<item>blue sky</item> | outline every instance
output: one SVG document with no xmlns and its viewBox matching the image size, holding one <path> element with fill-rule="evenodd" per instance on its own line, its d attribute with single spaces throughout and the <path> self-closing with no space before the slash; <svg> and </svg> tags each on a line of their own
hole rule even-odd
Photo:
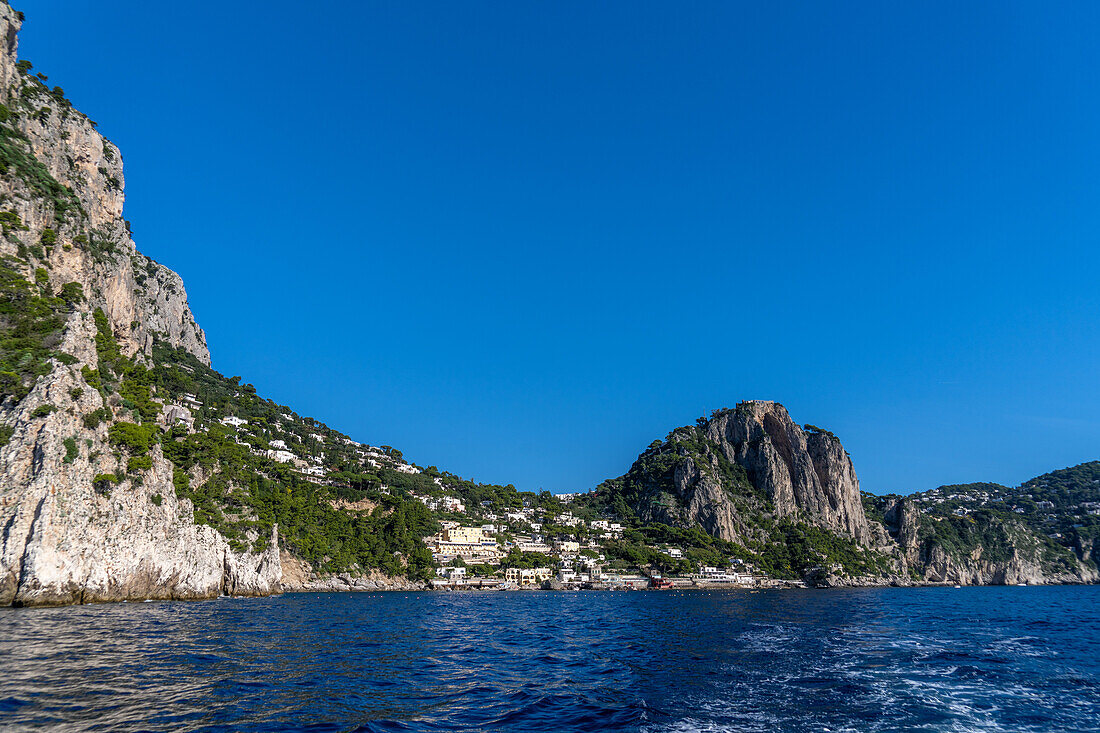
<svg viewBox="0 0 1100 733">
<path fill-rule="evenodd" d="M 844 440 L 866 490 L 884 492 L 979 480 L 1009 483 L 1100 456 L 1100 47 L 1094 42 L 1100 7 L 1094 3 L 692 3 L 114 2 L 22 0 L 21 52 L 122 148 L 129 217 L 140 249 L 181 273 L 219 371 L 253 382 L 264 394 L 366 442 L 398 446 L 410 459 L 480 480 L 561 491 L 584 489 L 623 471 L 650 441 L 714 408 L 752 398 L 781 400 L 796 420 L 830 428 Z"/>
</svg>

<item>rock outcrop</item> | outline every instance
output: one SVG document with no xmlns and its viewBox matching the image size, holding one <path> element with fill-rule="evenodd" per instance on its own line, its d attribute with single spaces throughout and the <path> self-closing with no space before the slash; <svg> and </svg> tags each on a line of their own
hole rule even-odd
<svg viewBox="0 0 1100 733">
<path fill-rule="evenodd" d="M 982 516 L 974 521 L 963 517 L 959 521 L 972 523 L 980 536 L 969 540 L 954 533 L 950 544 L 933 530 L 936 523 L 951 522 L 951 518 L 933 515 L 923 516 L 915 502 L 908 498 L 899 498 L 885 511 L 885 520 L 902 553 L 905 564 L 915 579 L 921 582 L 967 585 L 990 585 L 1096 583 L 1100 578 L 1095 566 L 1065 552 L 1051 554 L 1051 546 L 1045 547 L 1048 557 L 1044 558 L 1044 546 L 1041 538 L 1019 523 L 993 516 Z"/>
<path fill-rule="evenodd" d="M 349 592 L 391 591 L 402 590 L 407 591 L 422 590 L 428 587 L 426 583 L 402 577 L 389 576 L 376 570 L 361 572 L 348 572 L 324 574 L 315 572 L 309 564 L 287 551 L 282 551 L 280 560 L 283 571 L 281 585 L 284 592 Z"/>
<path fill-rule="evenodd" d="M 0 77 L 9 81 L 0 91 L 0 102 L 13 111 L 29 104 L 38 110 L 33 114 L 17 113 L 11 118 L 15 127 L 26 136 L 32 154 L 58 183 L 70 190 L 83 211 L 80 217 L 70 217 L 64 226 L 57 226 L 57 205 L 39 190 L 12 176 L 3 176 L 0 192 L 28 229 L 19 236 L 30 244 L 39 241 L 45 228 L 55 228 L 60 244 L 47 257 L 51 283 L 80 282 L 90 302 L 104 309 L 127 355 L 138 353 L 150 356 L 154 334 L 193 353 L 201 361 L 209 365 L 210 358 L 204 334 L 188 306 L 185 289 L 179 275 L 138 252 L 122 214 L 125 195 L 121 151 L 97 131 L 93 122 L 70 106 L 67 100 L 47 91 L 34 77 L 17 73 L 17 42 L 11 41 L 0 56 Z M 15 38 L 20 22 L 10 7 L 0 7 L 0 29 L 7 38 Z M 63 247 L 82 233 L 90 240 L 86 245 Z M 6 240 L 2 252 L 8 255 L 15 243 Z"/>
<path fill-rule="evenodd" d="M 872 536 L 861 502 L 859 484 L 851 459 L 837 437 L 823 431 L 806 431 L 793 422 L 783 405 L 770 401 L 750 401 L 715 416 L 705 426 L 705 436 L 719 446 L 728 460 L 741 466 L 754 486 L 770 498 L 779 517 L 803 516 L 810 523 L 846 534 L 863 543 L 871 542 Z"/>
<path fill-rule="evenodd" d="M 804 430 L 792 421 L 783 405 L 769 401 L 742 402 L 736 409 L 716 412 L 709 420 L 673 431 L 667 440 L 654 442 L 620 481 L 634 510 L 646 520 L 701 527 L 714 536 L 731 541 L 743 541 L 749 529 L 745 515 L 762 512 L 782 518 L 792 518 L 851 537 L 863 545 L 881 545 L 887 541 L 880 525 L 870 526 L 862 508 L 859 485 L 851 460 L 835 436 L 820 430 Z"/>
<path fill-rule="evenodd" d="M 123 353 L 139 362 L 150 358 L 154 337 L 210 363 L 205 338 L 191 313 L 180 276 L 138 253 L 121 213 L 124 197 L 121 154 L 61 94 L 17 67 L 18 15 L 5 3 L 0 5 L 0 30 L 7 41 L 0 53 L 0 113 L 6 126 L 2 138 L 8 169 L 0 178 L 0 200 L 7 216 L 0 254 L 46 292 L 57 292 L 63 284 L 79 284 L 83 296 L 67 316 L 58 350 L 49 373 L 38 377 L 28 395 L 18 400 L 8 396 L 0 406 L 0 423 L 11 435 L 0 451 L 0 604 L 37 605 L 151 598 L 205 598 L 221 594 L 254 595 L 278 592 L 281 573 L 277 537 L 252 538 L 263 551 L 234 548 L 212 527 L 195 525 L 190 501 L 177 499 L 171 465 L 154 445 L 141 477 L 125 475 L 124 459 L 107 441 L 107 426 L 85 418 L 105 406 L 106 395 L 90 387 L 81 371 L 98 369 L 94 310 L 102 310 Z"/>
<path fill-rule="evenodd" d="M 877 520 L 869 521 L 852 461 L 836 436 L 820 428 L 794 424 L 783 405 L 768 401 L 749 401 L 673 431 L 665 441 L 654 441 L 623 477 L 606 482 L 600 489 L 611 511 L 632 511 L 644 521 L 699 528 L 718 538 L 753 548 L 758 560 L 764 560 L 768 544 L 801 543 L 800 556 L 785 572 L 800 572 L 807 585 L 822 586 L 931 583 L 948 584 L 1086 583 L 1100 580 L 1087 543 L 1077 538 L 1072 549 L 1058 544 L 1010 508 L 977 506 L 949 511 L 913 498 L 896 497 L 876 508 Z M 1054 481 L 1072 482 L 1065 502 L 1079 506 L 1059 509 L 1047 500 L 1045 512 L 1082 513 L 1100 505 L 1094 495 L 1078 488 L 1092 480 L 1085 466 L 1050 475 L 1029 491 L 1047 490 Z M 777 529 L 776 519 L 816 527 L 852 541 L 865 553 L 861 563 L 830 539 L 809 540 L 815 546 L 807 551 L 807 532 Z M 949 486 L 945 496 L 957 496 Z"/>
</svg>

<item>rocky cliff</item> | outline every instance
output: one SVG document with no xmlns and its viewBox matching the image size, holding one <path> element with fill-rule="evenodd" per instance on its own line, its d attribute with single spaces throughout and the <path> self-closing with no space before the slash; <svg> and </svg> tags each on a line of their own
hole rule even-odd
<svg viewBox="0 0 1100 733">
<path fill-rule="evenodd" d="M 818 430 L 805 430 L 793 422 L 783 406 L 772 401 L 748 401 L 734 409 L 718 411 L 708 420 L 674 430 L 665 441 L 655 441 L 624 477 L 633 509 L 647 519 L 701 526 L 712 534 L 726 540 L 741 540 L 747 532 L 744 513 L 764 511 L 777 517 L 796 519 L 848 536 L 865 545 L 883 540 L 881 533 L 869 526 L 862 507 L 859 484 L 850 458 L 834 435 Z"/>
<path fill-rule="evenodd" d="M 966 512 L 944 511 L 934 506 L 922 514 L 919 502 L 911 497 L 893 499 L 884 514 L 885 525 L 897 542 L 912 577 L 919 581 L 965 585 L 1094 583 L 1100 580 L 1095 564 L 1029 527 L 1024 519 L 1012 514 L 998 512 L 985 507 Z"/>
<path fill-rule="evenodd" d="M 685 528 L 697 527 L 730 544 L 729 550 L 753 561 L 760 568 L 787 578 L 837 565 L 850 575 L 904 573 L 901 559 L 881 524 L 866 521 L 858 481 L 850 458 L 834 435 L 818 429 L 798 427 L 781 404 L 768 401 L 749 401 L 673 431 L 664 441 L 654 441 L 623 477 L 606 482 L 596 490 L 604 509 L 646 523 L 662 523 Z"/>
<path fill-rule="evenodd" d="M 1100 580 L 1092 555 L 1100 534 L 1100 463 L 1085 464 L 1034 479 L 1017 490 L 986 484 L 938 489 L 909 497 L 876 497 L 861 493 L 853 464 L 837 437 L 824 429 L 794 423 L 783 406 L 771 401 L 749 401 L 673 431 L 664 441 L 654 441 L 623 477 L 606 482 L 597 490 L 603 509 L 647 523 L 662 523 L 684 528 L 697 528 L 732 544 L 729 548 L 772 574 L 800 576 L 816 585 L 925 582 L 957 584 L 1080 583 Z M 875 520 L 869 520 L 864 503 L 874 509 Z"/>
<path fill-rule="evenodd" d="M 794 423 L 782 405 L 768 401 L 750 401 L 716 415 L 706 424 L 704 432 L 706 439 L 717 445 L 728 460 L 743 467 L 751 484 L 768 496 L 780 517 L 804 516 L 809 523 L 849 535 L 863 544 L 873 539 L 862 506 L 858 481 L 851 459 L 835 435 L 819 430 L 805 430 Z"/>
<path fill-rule="evenodd" d="M 137 454 L 109 438 L 110 420 L 136 411 L 132 404 L 100 381 L 105 341 L 113 341 L 121 358 L 148 365 L 155 339 L 188 352 L 202 363 L 210 362 L 204 335 L 194 320 L 179 276 L 137 252 L 122 215 L 124 184 L 121 154 L 85 116 L 73 109 L 60 88 L 49 89 L 17 56 L 20 15 L 0 3 L 0 165 L 0 218 L 3 224 L 0 253 L 3 264 L 4 392 L 0 410 L 0 428 L 6 440 L 0 451 L 0 604 L 31 605 L 146 598 L 197 598 L 228 594 L 255 595 L 278 591 L 281 571 L 276 536 L 255 538 L 267 548 L 259 552 L 236 549 L 212 527 L 195 525 L 191 501 L 176 497 L 172 467 L 157 444 Z M 97 316 L 106 320 L 106 336 Z"/>
</svg>

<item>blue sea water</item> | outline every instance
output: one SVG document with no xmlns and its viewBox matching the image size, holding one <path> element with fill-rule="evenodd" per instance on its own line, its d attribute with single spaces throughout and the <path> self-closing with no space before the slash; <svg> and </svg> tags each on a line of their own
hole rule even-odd
<svg viewBox="0 0 1100 733">
<path fill-rule="evenodd" d="M 5 730 L 404 731 L 500 730 L 511 731 L 1100 731 L 1100 587 L 1037 587 L 748 591 L 294 594 L 273 598 L 0 610 L 0 728 Z"/>
</svg>

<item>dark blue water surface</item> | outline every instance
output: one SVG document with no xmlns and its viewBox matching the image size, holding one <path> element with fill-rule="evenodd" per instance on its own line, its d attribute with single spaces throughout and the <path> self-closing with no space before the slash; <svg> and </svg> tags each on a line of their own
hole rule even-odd
<svg viewBox="0 0 1100 733">
<path fill-rule="evenodd" d="M 1100 730 L 1100 586 L 797 591 L 294 594 L 276 598 L 0 610 L 0 727 L 78 730 L 426 730 L 853 731 L 918 730 L 989 731 Z"/>
</svg>

